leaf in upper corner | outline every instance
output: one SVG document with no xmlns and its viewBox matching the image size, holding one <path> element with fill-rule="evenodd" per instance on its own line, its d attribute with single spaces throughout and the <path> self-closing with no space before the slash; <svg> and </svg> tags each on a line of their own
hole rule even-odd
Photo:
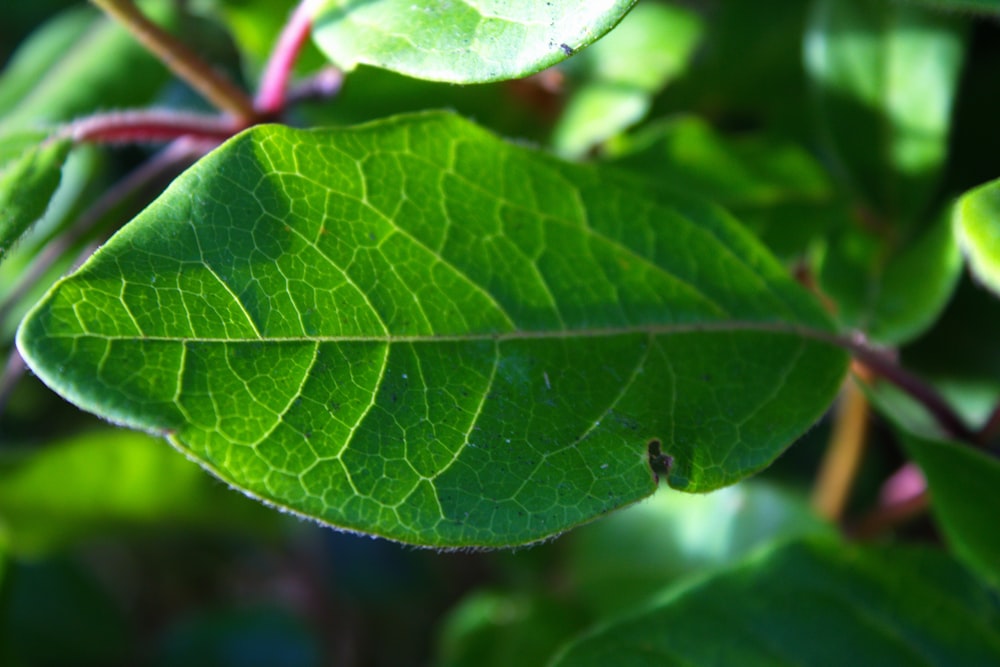
<svg viewBox="0 0 1000 667">
<path fill-rule="evenodd" d="M 817 95 L 820 124 L 832 152 L 852 188 L 866 204 L 894 222 L 911 222 L 922 217 L 932 200 L 947 151 L 952 104 L 964 60 L 965 24 L 960 17 L 888 0 L 818 0 L 806 35 L 805 62 Z"/>
<path fill-rule="evenodd" d="M 942 216 L 939 221 L 899 248 L 892 248 L 881 235 L 863 229 L 848 227 L 831 236 L 820 255 L 818 265 L 818 279 L 822 289 L 836 304 L 838 320 L 846 327 L 862 331 L 873 341 L 883 344 L 896 345 L 911 341 L 932 326 L 951 298 L 962 272 L 961 254 L 952 232 L 951 223 L 947 216 Z"/>
<path fill-rule="evenodd" d="M 732 138 L 718 132 L 700 118 L 683 116 L 654 123 L 641 131 L 618 139 L 609 146 L 610 164 L 625 169 L 636 178 L 647 180 L 656 188 L 699 196 L 725 207 L 755 232 L 770 249 L 781 257 L 801 256 L 813 241 L 833 223 L 839 211 L 831 183 L 823 169 L 809 153 L 794 143 L 757 135 Z"/>
<path fill-rule="evenodd" d="M 961 568 L 942 553 L 912 548 L 875 549 L 820 542 L 797 543 L 756 555 L 742 565 L 695 584 L 682 584 L 665 594 L 661 603 L 595 630 L 568 646 L 551 664 L 555 667 L 619 666 L 626 667 L 645 665 L 696 667 L 715 665 L 835 665 L 854 664 L 907 667 L 914 665 L 988 665 L 1000 662 L 1000 610 L 995 599 Z"/>
<path fill-rule="evenodd" d="M 79 540 L 111 533 L 181 525 L 217 528 L 221 524 L 235 524 L 261 531 L 273 525 L 268 523 L 273 515 L 208 478 L 192 463 L 179 456 L 164 442 L 144 434 L 118 429 L 104 429 L 51 444 L 37 451 L 8 451 L 0 461 L 0 545 L 19 555 L 34 556 L 59 549 Z"/>
<path fill-rule="evenodd" d="M 45 211 L 60 182 L 62 168 L 72 147 L 72 141 L 65 137 L 49 137 L 47 132 L 33 131 L 23 131 L 0 135 L 0 263 L 13 245 Z"/>
<path fill-rule="evenodd" d="M 911 2 L 944 11 L 974 12 L 978 13 L 995 15 L 1000 13 L 1000 0 L 907 0 Z"/>
<path fill-rule="evenodd" d="M 648 112 L 654 96 L 686 68 L 702 33 L 702 24 L 697 14 L 679 7 L 661 4 L 640 4 L 608 35 L 567 63 L 565 70 L 569 78 L 581 80 L 579 87 L 569 99 L 553 135 L 553 145 L 560 154 L 573 157 L 583 156 L 590 149 L 641 120 Z"/>
<path fill-rule="evenodd" d="M 673 459 L 668 481 L 677 488 L 707 492 L 764 468 L 827 408 L 842 378 L 846 354 L 815 337 L 830 327 L 822 308 L 737 224 L 721 210 L 681 197 L 655 195 L 608 170 L 568 163 L 503 141 L 448 113 L 398 117 L 352 129 L 304 131 L 276 126 L 252 128 L 200 161 L 71 277 L 57 284 L 19 328 L 18 346 L 35 373 L 66 398 L 113 421 L 162 434 L 226 481 L 276 505 L 349 529 L 435 546 L 508 545 L 539 540 L 648 495 L 657 487 L 649 459 L 657 445 Z"/>
<path fill-rule="evenodd" d="M 314 40 L 335 65 L 350 71 L 360 64 L 373 65 L 419 78 L 457 83 L 473 83 L 520 78 L 554 65 L 595 41 L 615 26 L 634 4 L 636 0 L 605 0 L 583 3 L 566 0 L 554 0 L 542 3 L 531 0 L 476 0 L 448 3 L 425 0 L 370 0 L 363 2 L 348 0 L 323 0 L 316 9 L 313 32 Z"/>
<path fill-rule="evenodd" d="M 1000 485 L 1000 460 L 995 456 L 963 444 L 919 437 L 908 432 L 899 431 L 906 449 L 920 467 L 927 481 L 933 512 L 955 554 L 993 586 L 1000 589 L 1000 534 L 996 529 L 997 517 L 1000 513 L 1000 502 L 996 493 Z"/>
<path fill-rule="evenodd" d="M 67 121 L 81 115 L 96 111 L 148 104 L 170 78 L 169 71 L 123 28 L 90 8 L 71 9 L 49 22 L 18 49 L 0 77 L 0 130 L 5 132 Z M 176 3 L 154 0 L 141 3 L 143 10 L 153 19 L 166 26 L 178 22 Z"/>
<path fill-rule="evenodd" d="M 995 293 L 1000 295 L 1000 179 L 978 187 L 964 194 L 955 206 L 954 223 L 955 232 L 973 273 L 983 284 Z"/>
</svg>

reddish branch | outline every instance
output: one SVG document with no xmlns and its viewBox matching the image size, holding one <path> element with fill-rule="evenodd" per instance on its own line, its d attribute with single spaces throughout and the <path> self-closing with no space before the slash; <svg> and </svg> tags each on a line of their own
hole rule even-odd
<svg viewBox="0 0 1000 667">
<path fill-rule="evenodd" d="M 312 25 L 312 17 L 316 3 L 312 0 L 303 0 L 298 6 L 285 26 L 265 68 L 255 103 L 256 112 L 265 116 L 271 116 L 279 114 L 284 110 L 289 81 L 296 61 L 309 36 Z"/>
</svg>

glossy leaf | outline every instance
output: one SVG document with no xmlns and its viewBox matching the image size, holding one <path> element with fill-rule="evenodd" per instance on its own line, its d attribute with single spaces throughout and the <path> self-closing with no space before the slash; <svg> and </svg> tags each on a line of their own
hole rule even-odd
<svg viewBox="0 0 1000 667">
<path fill-rule="evenodd" d="M 836 303 L 838 319 L 847 327 L 863 331 L 871 339 L 880 343 L 896 345 L 915 339 L 936 321 L 956 288 L 962 269 L 961 255 L 948 218 L 943 217 L 914 240 L 895 249 L 883 238 L 866 230 L 850 227 L 831 237 L 820 258 L 818 276 L 822 289 Z"/>
<path fill-rule="evenodd" d="M 173 525 L 200 526 L 207 527 L 222 524 L 267 528 L 272 515 L 208 478 L 194 465 L 176 454 L 166 443 L 146 435 L 129 431 L 108 429 L 78 436 L 68 441 L 52 443 L 37 452 L 11 453 L 0 459 L 0 542 L 19 554 L 37 554 L 55 549 L 78 540 L 115 532 Z"/>
<path fill-rule="evenodd" d="M 49 138 L 46 132 L 27 131 L 0 135 L 0 262 L 4 259 L 13 245 L 45 211 L 60 182 L 62 168 L 72 147 L 72 140 L 62 137 Z"/>
<path fill-rule="evenodd" d="M 734 213 L 756 233 L 772 250 L 782 256 L 801 255 L 815 238 L 838 217 L 840 209 L 835 200 L 833 187 L 823 169 L 810 154 L 794 143 L 757 135 L 732 138 L 718 132 L 698 117 L 681 116 L 653 124 L 641 131 L 615 141 L 608 149 L 612 163 L 629 171 L 633 177 L 649 181 L 653 186 L 664 190 L 698 195 L 723 206 Z"/>
<path fill-rule="evenodd" d="M 1000 608 L 982 587 L 941 553 L 909 549 L 865 549 L 832 543 L 795 544 L 760 555 L 737 568 L 694 585 L 679 585 L 656 606 L 601 628 L 573 644 L 552 664 L 557 667 L 660 665 L 667 666 L 808 664 L 818 666 L 852 664 L 908 667 L 912 665 L 989 665 L 1000 661 Z"/>
<path fill-rule="evenodd" d="M 683 198 L 654 196 L 607 171 L 565 163 L 503 142 L 453 115 L 427 114 L 393 119 L 350 130 L 300 131 L 278 126 L 254 128 L 229 142 L 176 181 L 162 197 L 99 251 L 78 273 L 57 285 L 18 330 L 19 348 L 32 368 L 51 387 L 84 408 L 137 428 L 162 433 L 221 478 L 272 503 L 341 527 L 437 546 L 517 544 L 539 539 L 646 496 L 655 489 L 649 449 L 674 457 L 668 480 L 677 488 L 703 492 L 729 484 L 767 465 L 828 406 L 842 377 L 846 355 L 814 336 L 829 326 L 821 307 L 723 212 Z"/>
<path fill-rule="evenodd" d="M 567 71 L 582 80 L 582 85 L 572 96 L 554 133 L 553 144 L 559 153 L 570 156 L 580 156 L 596 145 L 615 135 L 643 118 L 649 110 L 654 96 L 686 68 L 701 35 L 702 25 L 697 15 L 681 8 L 660 4 L 641 4 L 636 7 L 613 31 L 567 64 Z"/>
<path fill-rule="evenodd" d="M 911 221 L 921 217 L 934 195 L 940 169 L 946 157 L 952 104 L 964 58 L 964 23 L 956 17 L 889 0 L 820 0 L 816 4 L 806 41 L 806 65 L 817 91 L 822 128 L 829 138 L 830 147 L 851 185 L 867 204 L 892 220 Z"/>
<path fill-rule="evenodd" d="M 1000 179 L 983 185 L 965 194 L 956 205 L 954 218 L 955 232 L 973 273 L 981 282 L 995 293 L 1000 294 Z"/>
<path fill-rule="evenodd" d="M 922 438 L 903 432 L 902 438 L 906 448 L 922 470 L 927 481 L 934 514 L 955 553 L 995 587 L 1000 588 L 1000 534 L 996 529 L 996 519 L 1000 511 L 1000 501 L 997 497 L 997 490 L 1000 486 L 1000 462 L 996 457 L 968 446 L 944 441 Z"/>
<path fill-rule="evenodd" d="M 531 0 L 479 0 L 451 3 L 405 0 L 374 0 L 359 3 L 348 0 L 322 0 L 316 10 L 313 35 L 317 44 L 337 66 L 351 71 L 359 64 L 373 65 L 419 78 L 457 83 L 485 82 L 523 77 L 555 64 L 595 41 L 616 25 L 636 0 L 606 0 L 584 3 L 558 0 L 542 3 Z"/>
</svg>

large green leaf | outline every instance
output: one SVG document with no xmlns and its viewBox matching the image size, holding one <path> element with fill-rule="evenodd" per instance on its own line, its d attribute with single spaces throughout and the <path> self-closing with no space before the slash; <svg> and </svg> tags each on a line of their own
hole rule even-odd
<svg viewBox="0 0 1000 667">
<path fill-rule="evenodd" d="M 840 207 L 835 204 L 833 187 L 824 170 L 807 151 L 793 143 L 759 135 L 732 137 L 721 134 L 698 117 L 678 116 L 652 124 L 643 130 L 617 140 L 608 148 L 615 165 L 629 170 L 635 178 L 647 180 L 655 187 L 698 195 L 723 206 L 735 214 L 757 234 L 779 256 L 801 255 L 815 238 L 834 220 L 841 222 Z"/>
<path fill-rule="evenodd" d="M 17 341 L 26 361 L 45 382 L 79 406 L 134 427 L 160 433 L 223 479 L 267 501 L 336 525 L 412 542 L 439 545 L 504 545 L 536 540 L 648 495 L 655 489 L 656 447 L 673 458 L 668 481 L 677 488 L 707 492 L 765 467 L 828 406 L 843 374 L 846 355 L 814 335 L 829 326 L 821 307 L 744 231 L 720 210 L 677 197 L 655 196 L 606 170 L 569 164 L 511 145 L 448 113 L 395 118 L 350 130 L 301 131 L 276 126 L 255 128 L 236 137 L 179 178 L 163 196 L 98 252 L 77 274 L 58 284 L 22 324 Z"/>
<path fill-rule="evenodd" d="M 970 267 L 977 278 L 995 293 L 1000 294 L 1000 179 L 978 187 L 963 195 L 955 207 L 954 223 L 956 235 L 963 250 L 969 261 Z"/>
<path fill-rule="evenodd" d="M 912 220 L 922 215 L 935 192 L 934 186 L 946 156 L 952 104 L 964 57 L 964 23 L 957 17 L 887 0 L 818 0 L 805 44 L 806 64 L 818 94 L 821 123 L 833 153 L 857 193 L 877 211 L 893 220 Z"/>
<path fill-rule="evenodd" d="M 788 665 L 834 666 L 850 664 L 909 667 L 913 665 L 992 665 L 1000 661 L 1000 608 L 981 586 L 942 554 L 924 550 L 896 549 L 877 550 L 822 543 L 804 543 L 770 551 L 733 570 L 694 585 L 678 586 L 656 606 L 600 629 L 573 644 L 552 664 L 559 667 L 619 666 Z"/>
<path fill-rule="evenodd" d="M 0 135 L 0 262 L 4 259 L 11 247 L 45 211 L 60 182 L 62 168 L 72 147 L 72 141 L 64 137 L 48 137 L 48 132 L 24 131 Z"/>
<path fill-rule="evenodd" d="M 1000 513 L 1000 501 L 996 492 L 1000 485 L 1000 462 L 997 457 L 961 444 L 918 437 L 904 432 L 902 438 L 907 450 L 921 468 L 927 481 L 934 513 L 955 553 L 996 587 L 1000 588 L 1000 534 L 996 529 L 997 517 Z"/>
<path fill-rule="evenodd" d="M 541 3 L 530 0 L 474 0 L 470 2 L 443 3 L 425 0 L 370 0 L 364 3 L 345 0 L 322 0 L 316 10 L 313 33 L 316 43 L 337 66 L 351 71 L 359 64 L 369 64 L 425 79 L 465 83 L 493 81 L 523 77 L 560 62 L 598 39 L 622 19 L 636 0 L 606 0 L 584 3 L 562 0 Z"/>
</svg>

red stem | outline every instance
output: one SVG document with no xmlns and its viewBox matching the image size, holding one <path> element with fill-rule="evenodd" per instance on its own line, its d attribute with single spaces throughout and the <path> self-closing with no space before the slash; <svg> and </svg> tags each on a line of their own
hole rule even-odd
<svg viewBox="0 0 1000 667">
<path fill-rule="evenodd" d="M 184 137 L 216 143 L 221 143 L 243 128 L 244 124 L 227 117 L 213 116 L 157 110 L 115 112 L 96 115 L 76 121 L 67 128 L 68 134 L 78 143 L 114 143 L 167 142 Z"/>
<path fill-rule="evenodd" d="M 284 27 L 265 68 L 255 102 L 255 107 L 258 113 L 269 115 L 279 114 L 284 109 L 286 102 L 286 93 L 292 70 L 299 55 L 309 36 L 312 25 L 312 17 L 316 4 L 314 0 L 302 0 Z"/>
</svg>

